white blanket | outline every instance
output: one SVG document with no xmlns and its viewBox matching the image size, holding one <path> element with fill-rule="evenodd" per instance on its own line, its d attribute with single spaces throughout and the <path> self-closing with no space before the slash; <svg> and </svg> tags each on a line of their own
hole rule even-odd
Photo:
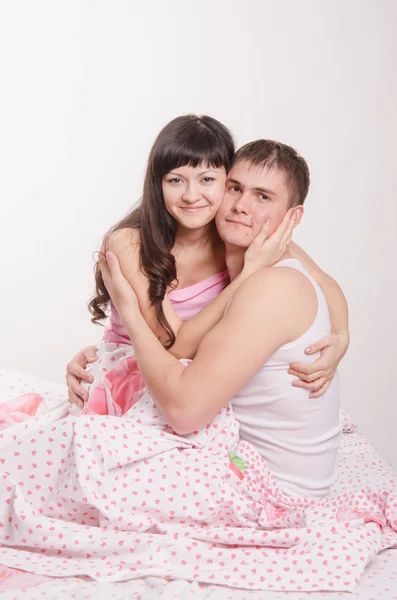
<svg viewBox="0 0 397 600">
<path fill-rule="evenodd" d="M 120 581 L 150 576 L 256 590 L 353 590 L 371 559 L 383 549 L 397 546 L 397 497 L 395 480 L 380 461 L 368 465 L 368 470 L 380 470 L 376 485 L 368 486 L 363 477 L 350 485 L 348 491 L 320 500 L 286 497 L 278 487 L 264 461 L 248 443 L 238 442 L 238 426 L 230 408 L 224 410 L 202 431 L 183 437 L 172 435 L 150 397 L 146 394 L 126 417 L 85 416 L 60 418 L 67 405 L 61 404 L 49 413 L 0 432 L 0 563 L 33 573 L 58 577 L 87 575 L 100 582 Z"/>
</svg>

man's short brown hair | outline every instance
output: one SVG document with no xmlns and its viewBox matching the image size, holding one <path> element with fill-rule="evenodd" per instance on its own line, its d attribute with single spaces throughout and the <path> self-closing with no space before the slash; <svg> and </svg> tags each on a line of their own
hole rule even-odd
<svg viewBox="0 0 397 600">
<path fill-rule="evenodd" d="M 310 182 L 310 174 L 308 166 L 305 160 L 292 147 L 276 141 L 263 139 L 259 139 L 242 146 L 236 153 L 233 160 L 233 165 L 238 161 L 243 160 L 248 162 L 255 166 L 266 168 L 268 170 L 279 169 L 285 173 L 291 192 L 289 203 L 289 207 L 291 207 L 303 204 L 308 193 Z"/>
</svg>

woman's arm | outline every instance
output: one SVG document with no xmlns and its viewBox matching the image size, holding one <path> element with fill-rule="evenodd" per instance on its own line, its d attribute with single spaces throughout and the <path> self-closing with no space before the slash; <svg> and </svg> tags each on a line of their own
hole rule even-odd
<svg viewBox="0 0 397 600">
<path fill-rule="evenodd" d="M 166 343 L 168 339 L 167 334 L 158 322 L 155 307 L 151 305 L 149 297 L 149 281 L 145 274 L 140 270 L 140 233 L 138 229 L 127 228 L 123 228 L 112 233 L 102 245 L 101 252 L 108 250 L 112 251 L 118 258 L 122 272 L 134 290 L 138 299 L 140 310 L 146 322 L 155 335 L 162 343 Z M 175 312 L 167 296 L 163 305 L 165 315 L 172 329 L 176 332 L 181 327 L 182 322 Z"/>
<path fill-rule="evenodd" d="M 176 341 L 168 351 L 177 358 L 193 358 L 203 338 L 221 319 L 229 301 L 241 283 L 247 278 L 250 273 L 248 269 L 244 271 L 230 284 L 210 303 L 194 317 L 185 323 L 175 313 L 170 299 L 166 295 L 163 302 L 164 313 L 176 336 Z M 122 272 L 136 293 L 142 316 L 155 335 L 162 343 L 167 339 L 167 335 L 157 320 L 155 309 L 150 303 L 148 293 L 148 279 L 141 271 L 139 267 L 139 231 L 122 229 L 111 234 L 107 242 L 106 249 L 112 251 L 118 258 Z"/>
<path fill-rule="evenodd" d="M 187 358 L 191 359 L 195 356 L 200 343 L 205 336 L 221 319 L 231 298 L 242 282 L 249 275 L 243 272 L 231 283 L 215 298 L 205 307 L 193 317 L 186 322 L 182 322 L 179 328 L 175 331 L 176 337 L 175 344 L 168 350 L 175 358 Z M 167 296 L 164 302 L 164 311 L 167 317 L 173 309 L 171 302 Z"/>
<path fill-rule="evenodd" d="M 177 358 L 194 358 L 201 342 L 206 335 L 222 318 L 229 302 L 242 282 L 253 273 L 262 267 L 270 266 L 279 259 L 285 250 L 286 243 L 290 240 L 294 224 L 289 211 L 277 230 L 267 239 L 269 226 L 266 222 L 246 252 L 243 270 L 221 293 L 196 315 L 186 322 L 182 322 L 175 312 L 169 299 L 166 295 L 163 302 L 164 313 L 176 336 L 176 341 L 168 351 Z M 131 229 L 122 229 L 115 232 L 109 237 L 106 248 L 115 253 L 119 261 L 122 272 L 135 291 L 142 315 L 154 334 L 163 342 L 167 337 L 165 332 L 158 322 L 154 307 L 150 305 L 148 294 L 148 280 L 139 267 L 139 231 Z"/>
<path fill-rule="evenodd" d="M 231 299 L 243 281 L 260 268 L 270 266 L 279 260 L 290 241 L 295 223 L 292 217 L 292 211 L 288 211 L 282 222 L 274 233 L 268 238 L 269 222 L 264 223 L 259 233 L 252 242 L 245 254 L 243 269 L 221 293 L 196 315 L 180 327 L 176 335 L 176 342 L 170 350 L 171 354 L 177 358 L 194 358 L 199 347 L 205 336 L 220 322 Z"/>
</svg>

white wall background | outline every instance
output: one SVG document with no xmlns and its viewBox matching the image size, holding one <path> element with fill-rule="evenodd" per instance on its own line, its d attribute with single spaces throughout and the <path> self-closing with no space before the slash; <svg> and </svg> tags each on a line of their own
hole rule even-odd
<svg viewBox="0 0 397 600">
<path fill-rule="evenodd" d="M 295 239 L 341 284 L 350 303 L 352 344 L 341 368 L 343 402 L 378 448 L 397 468 L 396 395 L 397 328 L 396 323 L 396 267 L 397 177 L 395 144 L 397 137 L 397 3 L 393 0 L 290 0 L 229 0 L 109 1 L 101 0 L 3 1 L 0 6 L 0 116 L 1 322 L 0 367 L 32 373 L 61 383 L 67 361 L 81 346 L 98 341 L 102 330 L 92 325 L 85 305 L 93 289 L 92 256 L 103 234 L 139 198 L 147 153 L 157 132 L 171 118 L 187 112 L 207 113 L 223 121 L 234 133 L 238 145 L 259 137 L 273 137 L 297 147 L 311 165 L 312 183 L 305 221 Z"/>
</svg>

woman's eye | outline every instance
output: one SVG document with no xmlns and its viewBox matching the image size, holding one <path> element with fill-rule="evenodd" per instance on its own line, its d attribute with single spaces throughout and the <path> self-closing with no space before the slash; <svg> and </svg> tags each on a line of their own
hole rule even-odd
<svg viewBox="0 0 397 600">
<path fill-rule="evenodd" d="M 203 180 L 206 183 L 213 182 L 215 179 L 211 177 L 204 177 Z"/>
<path fill-rule="evenodd" d="M 167 181 L 170 183 L 178 183 L 182 180 L 178 178 L 173 178 Z"/>
</svg>

